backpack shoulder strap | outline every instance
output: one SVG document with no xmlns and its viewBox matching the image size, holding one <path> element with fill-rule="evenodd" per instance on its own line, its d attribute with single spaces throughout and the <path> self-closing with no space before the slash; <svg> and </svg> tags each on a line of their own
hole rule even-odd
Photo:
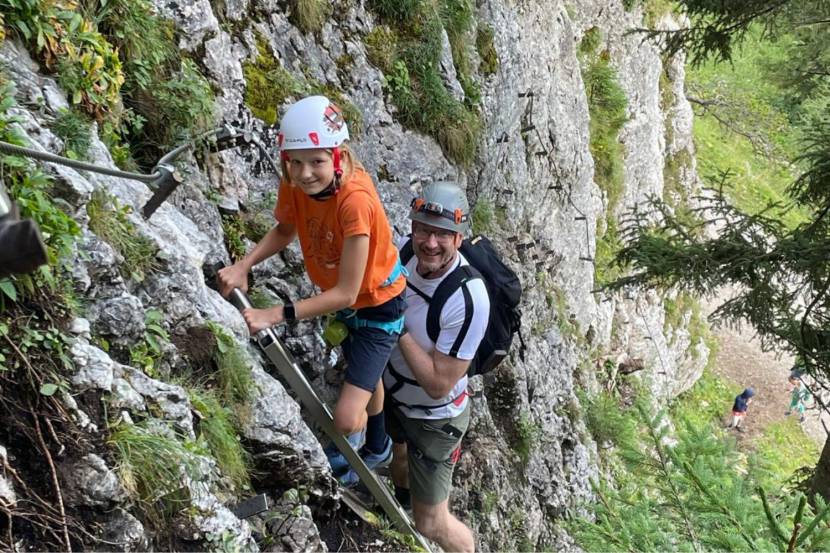
<svg viewBox="0 0 830 553">
<path fill-rule="evenodd" d="M 407 265 L 414 255 L 414 251 L 412 242 L 411 235 L 408 235 L 407 240 L 401 248 L 399 253 L 402 265 Z"/>
<path fill-rule="evenodd" d="M 429 303 L 427 315 L 427 333 L 431 341 L 436 342 L 440 333 L 440 314 L 446 302 L 459 288 L 464 287 L 465 313 L 465 320 L 459 338 L 462 342 L 471 321 L 473 312 L 472 297 L 465 286 L 468 281 L 478 278 L 484 278 L 474 267 L 468 265 L 457 267 L 439 284 Z M 461 345 L 457 339 L 450 354 L 457 353 L 457 349 Z"/>
</svg>

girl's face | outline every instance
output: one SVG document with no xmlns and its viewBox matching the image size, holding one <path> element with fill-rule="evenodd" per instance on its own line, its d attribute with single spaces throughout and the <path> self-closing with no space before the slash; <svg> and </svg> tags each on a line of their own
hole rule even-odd
<svg viewBox="0 0 830 553">
<path fill-rule="evenodd" d="M 287 164 L 290 182 L 301 188 L 304 193 L 311 195 L 323 191 L 334 180 L 334 166 L 331 152 L 327 149 L 312 149 L 289 150 Z"/>
</svg>

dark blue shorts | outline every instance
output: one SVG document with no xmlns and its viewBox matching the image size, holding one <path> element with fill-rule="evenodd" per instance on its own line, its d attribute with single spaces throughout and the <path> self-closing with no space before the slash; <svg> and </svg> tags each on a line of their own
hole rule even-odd
<svg viewBox="0 0 830 553">
<path fill-rule="evenodd" d="M 382 329 L 367 327 L 350 328 L 348 336 L 342 343 L 342 348 L 347 364 L 345 379 L 348 383 L 373 393 L 389 359 L 392 350 L 399 338 L 399 334 L 390 334 Z M 402 317 L 406 308 L 406 302 L 402 294 L 379 306 L 361 309 L 357 310 L 356 316 L 360 318 L 378 321 L 393 321 Z"/>
</svg>

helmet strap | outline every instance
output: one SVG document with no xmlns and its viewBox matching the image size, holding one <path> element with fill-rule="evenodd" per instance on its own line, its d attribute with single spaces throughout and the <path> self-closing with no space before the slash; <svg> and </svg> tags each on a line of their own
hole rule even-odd
<svg viewBox="0 0 830 553">
<path fill-rule="evenodd" d="M 340 189 L 341 179 L 343 172 L 341 165 L 341 157 L 339 147 L 334 147 L 332 150 L 333 161 L 334 171 L 334 194 L 338 193 Z"/>
</svg>

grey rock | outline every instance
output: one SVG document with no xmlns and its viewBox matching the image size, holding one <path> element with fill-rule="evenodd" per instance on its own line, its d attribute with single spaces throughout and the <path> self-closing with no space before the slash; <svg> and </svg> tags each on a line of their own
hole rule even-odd
<svg viewBox="0 0 830 553">
<path fill-rule="evenodd" d="M 299 483 L 313 488 L 319 494 L 333 492 L 328 462 L 318 440 L 302 420 L 299 407 L 288 395 L 280 383 L 257 366 L 253 366 L 252 374 L 256 387 L 248 405 L 251 417 L 243 422 L 242 435 L 251 443 L 255 458 L 258 462 L 270 467 L 269 482 L 273 483 L 280 482 L 284 484 Z"/>
<path fill-rule="evenodd" d="M 117 364 L 113 373 L 118 379 L 122 379 L 128 383 L 130 387 L 143 397 L 145 403 L 149 401 L 158 406 L 164 415 L 165 419 L 174 423 L 177 428 L 195 440 L 191 407 L 186 391 L 180 386 L 167 383 L 151 378 L 142 372 L 131 367 Z"/>
<path fill-rule="evenodd" d="M 128 512 L 120 508 L 116 509 L 109 513 L 103 525 L 102 536 L 102 543 L 98 551 L 110 551 L 114 549 L 126 552 L 150 551 L 151 537 L 139 520 Z"/>
<path fill-rule="evenodd" d="M 329 551 L 326 544 L 322 541 L 317 527 L 314 522 L 310 508 L 294 499 L 288 499 L 292 492 L 297 492 L 292 489 L 285 493 L 276 506 L 260 517 L 265 520 L 266 535 L 273 540 L 272 545 L 264 551 L 272 552 L 287 551 L 298 553 L 321 553 Z"/>
<path fill-rule="evenodd" d="M 158 0 L 152 2 L 160 14 L 166 18 L 172 19 L 179 30 L 178 36 L 180 37 L 179 48 L 186 51 L 191 52 L 200 46 L 206 38 L 211 36 L 219 31 L 219 24 L 212 10 L 211 3 L 207 0 L 178 0 L 173 2 Z"/>
<path fill-rule="evenodd" d="M 93 303 L 89 308 L 87 313 L 94 330 L 98 335 L 105 336 L 113 342 L 122 345 L 127 345 L 141 338 L 145 329 L 145 315 L 144 306 L 138 298 L 124 291 L 122 294 Z"/>
<path fill-rule="evenodd" d="M 75 373 L 70 378 L 70 382 L 79 389 L 90 388 L 111 391 L 113 384 L 113 372 L 116 365 L 105 352 L 98 348 L 78 340 L 69 350 L 76 369 Z"/>
<path fill-rule="evenodd" d="M 106 507 L 123 501 L 126 497 L 126 493 L 117 477 L 107 466 L 102 458 L 94 454 L 88 454 L 77 461 L 67 464 L 62 467 L 64 497 L 68 505 L 75 506 Z"/>
</svg>

